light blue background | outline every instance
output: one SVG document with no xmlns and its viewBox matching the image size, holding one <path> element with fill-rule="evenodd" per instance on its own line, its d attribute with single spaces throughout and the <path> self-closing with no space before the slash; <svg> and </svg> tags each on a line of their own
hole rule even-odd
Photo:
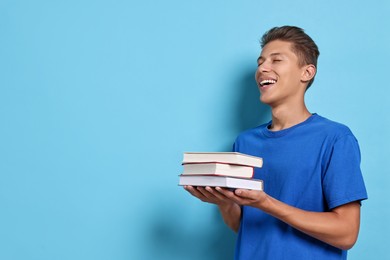
<svg viewBox="0 0 390 260">
<path fill-rule="evenodd" d="M 262 34 L 271 27 L 288 24 L 303 27 L 319 46 L 321 53 L 316 81 L 307 94 L 307 103 L 311 111 L 348 125 L 359 140 L 363 157 L 362 166 L 370 199 L 363 204 L 360 236 L 348 259 L 389 259 L 388 245 L 390 230 L 389 188 L 390 122 L 389 76 L 390 44 L 389 21 L 390 1 L 221 1 L 146 0 L 142 1 L 34 1 L 0 0 L 0 259 L 31 260 L 78 259 L 170 259 L 232 259 L 235 235 L 225 227 L 215 207 L 199 202 L 177 186 L 183 151 L 229 151 L 235 137 L 242 130 L 269 120 L 269 109 L 259 104 L 257 90 L 253 77 L 260 48 L 258 42 Z"/>
</svg>

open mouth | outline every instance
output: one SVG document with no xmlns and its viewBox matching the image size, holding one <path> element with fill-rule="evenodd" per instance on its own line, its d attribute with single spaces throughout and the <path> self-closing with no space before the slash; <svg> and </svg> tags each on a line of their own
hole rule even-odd
<svg viewBox="0 0 390 260">
<path fill-rule="evenodd" d="M 271 79 L 265 79 L 267 80 L 263 80 L 259 83 L 261 88 L 262 87 L 263 87 L 271 85 L 276 83 L 278 81 Z"/>
</svg>

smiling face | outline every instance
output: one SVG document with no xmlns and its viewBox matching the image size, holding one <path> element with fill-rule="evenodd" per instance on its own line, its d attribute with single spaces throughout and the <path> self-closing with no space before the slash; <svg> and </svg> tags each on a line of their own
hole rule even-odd
<svg viewBox="0 0 390 260">
<path fill-rule="evenodd" d="M 292 50 L 292 43 L 279 40 L 274 40 L 265 45 L 258 60 L 258 68 L 255 76 L 261 95 L 260 100 L 264 103 L 269 105 L 272 107 L 282 104 L 287 104 L 297 102 L 303 102 L 303 98 L 308 82 L 315 74 L 315 67 L 312 65 L 308 65 L 300 66 L 298 57 Z"/>
</svg>

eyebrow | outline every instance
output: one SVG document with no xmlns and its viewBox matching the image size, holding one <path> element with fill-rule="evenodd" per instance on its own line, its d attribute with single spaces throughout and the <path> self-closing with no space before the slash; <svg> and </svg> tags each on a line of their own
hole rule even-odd
<svg viewBox="0 0 390 260">
<path fill-rule="evenodd" d="M 270 54 L 271 58 L 272 56 L 276 56 L 283 55 L 282 53 L 272 53 Z M 258 62 L 263 59 L 265 58 L 263 56 L 259 56 L 257 60 L 257 62 Z"/>
</svg>

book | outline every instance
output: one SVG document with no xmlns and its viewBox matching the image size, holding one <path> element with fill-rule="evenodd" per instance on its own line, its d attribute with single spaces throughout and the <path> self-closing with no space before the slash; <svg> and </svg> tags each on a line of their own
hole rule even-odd
<svg viewBox="0 0 390 260">
<path fill-rule="evenodd" d="M 223 176 L 198 175 L 197 175 L 179 175 L 179 185 L 182 186 L 188 185 L 191 186 L 199 186 L 220 187 L 236 189 L 238 188 L 256 190 L 263 190 L 263 181 L 255 179 L 246 179 L 233 177 Z"/>
<path fill-rule="evenodd" d="M 248 166 L 261 168 L 263 164 L 262 158 L 244 154 L 236 152 L 185 152 L 183 156 L 183 164 L 194 163 L 207 163 L 205 162 L 212 163 L 210 162 L 219 163 L 223 163 Z"/>
<path fill-rule="evenodd" d="M 188 163 L 183 165 L 183 170 L 182 174 L 185 175 L 217 175 L 217 176 L 221 175 L 233 177 L 252 178 L 254 174 L 254 168 L 250 166 L 236 165 L 229 164 L 223 163 Z"/>
</svg>

